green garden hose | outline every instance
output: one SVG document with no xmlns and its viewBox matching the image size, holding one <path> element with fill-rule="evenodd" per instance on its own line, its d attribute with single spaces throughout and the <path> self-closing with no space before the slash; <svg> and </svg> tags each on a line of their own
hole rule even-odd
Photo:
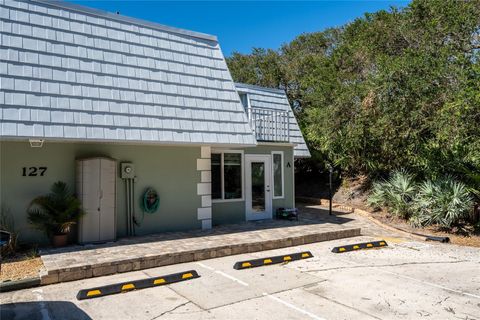
<svg viewBox="0 0 480 320">
<path fill-rule="evenodd" d="M 133 216 L 133 220 L 135 225 L 139 227 L 143 224 L 145 213 L 153 214 L 157 211 L 160 203 L 160 201 L 158 193 L 152 188 L 147 188 L 143 195 L 143 201 L 141 201 L 142 212 L 142 216 L 140 220 Z"/>
<path fill-rule="evenodd" d="M 158 209 L 160 202 L 159 196 L 157 192 L 153 189 L 152 188 L 148 188 L 145 192 L 143 196 L 143 203 L 142 208 L 144 212 L 151 214 L 155 213 Z"/>
</svg>

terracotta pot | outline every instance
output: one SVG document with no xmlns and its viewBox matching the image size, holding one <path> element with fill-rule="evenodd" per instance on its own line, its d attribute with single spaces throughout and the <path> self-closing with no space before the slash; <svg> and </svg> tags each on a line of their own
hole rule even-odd
<svg viewBox="0 0 480 320">
<path fill-rule="evenodd" d="M 67 245 L 67 242 L 68 234 L 60 234 L 58 235 L 53 235 L 52 239 L 52 243 L 54 247 L 63 247 Z"/>
</svg>

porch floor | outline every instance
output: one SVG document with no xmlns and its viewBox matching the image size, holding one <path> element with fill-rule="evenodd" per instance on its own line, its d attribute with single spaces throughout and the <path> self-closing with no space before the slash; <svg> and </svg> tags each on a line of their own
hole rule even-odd
<svg viewBox="0 0 480 320">
<path fill-rule="evenodd" d="M 314 211 L 310 210 L 300 210 L 300 221 L 272 220 L 267 220 L 220 226 L 212 229 L 203 231 L 173 232 L 126 238 L 122 238 L 115 242 L 93 245 L 76 245 L 58 249 L 47 248 L 40 251 L 41 257 L 45 267 L 40 276 L 42 284 L 46 284 L 76 280 L 173 264 L 207 259 L 217 257 L 286 247 L 315 242 L 325 241 L 356 236 L 360 235 L 360 225 L 355 218 L 348 218 L 349 214 L 329 216 L 327 212 L 319 209 Z"/>
</svg>

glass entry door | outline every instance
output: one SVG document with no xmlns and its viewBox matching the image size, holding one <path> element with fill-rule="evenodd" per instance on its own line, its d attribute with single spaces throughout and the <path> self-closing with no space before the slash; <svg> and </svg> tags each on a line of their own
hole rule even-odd
<svg viewBox="0 0 480 320">
<path fill-rule="evenodd" d="M 246 216 L 247 220 L 272 219 L 272 207 L 271 184 L 271 160 L 270 155 L 245 155 L 246 179 Z"/>
</svg>

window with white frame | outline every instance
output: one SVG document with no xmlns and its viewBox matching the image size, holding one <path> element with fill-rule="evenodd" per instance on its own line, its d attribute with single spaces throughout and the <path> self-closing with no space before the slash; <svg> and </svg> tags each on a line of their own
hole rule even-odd
<svg viewBox="0 0 480 320">
<path fill-rule="evenodd" d="M 211 155 L 212 188 L 212 200 L 241 200 L 243 197 L 243 193 L 242 188 L 243 184 L 242 180 L 243 174 L 243 155 L 241 151 L 227 151 L 217 152 L 213 151 Z"/>
<path fill-rule="evenodd" d="M 273 198 L 284 198 L 284 159 L 284 155 L 282 151 L 272 151 L 272 164 L 274 193 L 273 194 Z"/>
</svg>

